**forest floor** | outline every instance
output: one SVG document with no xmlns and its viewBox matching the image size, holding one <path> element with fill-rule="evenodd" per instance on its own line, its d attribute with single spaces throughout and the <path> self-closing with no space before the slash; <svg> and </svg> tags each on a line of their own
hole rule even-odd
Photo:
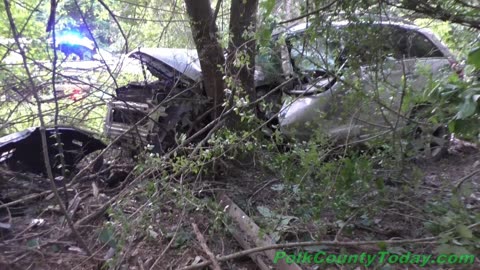
<svg viewBox="0 0 480 270">
<path fill-rule="evenodd" d="M 370 216 L 353 214 L 346 220 L 338 220 L 333 209 L 324 211 L 315 219 L 295 216 L 297 201 L 285 199 L 291 195 L 275 175 L 251 161 L 242 162 L 234 161 L 223 164 L 223 173 L 214 180 L 210 179 L 174 179 L 171 184 L 153 185 L 150 178 L 139 182 L 138 177 L 114 187 L 101 186 L 92 181 L 84 181 L 68 188 L 69 205 L 68 210 L 83 241 L 87 244 L 90 254 L 83 249 L 55 202 L 54 196 L 48 193 L 48 184 L 36 185 L 17 203 L 1 208 L 0 249 L 0 269 L 176 269 L 209 260 L 191 225 L 197 225 L 208 246 L 214 254 L 222 256 L 241 251 L 241 247 L 225 227 L 220 208 L 211 203 L 217 192 L 224 192 L 269 235 L 280 242 L 309 241 L 313 240 L 332 241 L 347 241 L 416 239 L 432 236 L 431 224 L 441 220 L 448 223 L 449 219 L 461 219 L 461 216 L 436 216 L 435 211 L 426 206 L 451 200 L 453 190 L 467 187 L 469 193 L 461 198 L 460 206 L 468 213 L 480 213 L 480 174 L 474 174 L 480 167 L 480 151 L 470 144 L 456 140 L 452 145 L 447 156 L 440 161 L 411 164 L 406 174 L 420 172 L 421 176 L 414 189 L 405 191 L 403 186 L 395 182 L 386 183 L 391 196 L 386 203 L 377 202 L 376 209 Z M 384 248 L 380 243 L 360 246 L 314 246 L 302 249 L 313 253 L 321 250 L 331 253 L 376 253 Z M 389 247 L 390 252 L 402 253 L 431 254 L 441 246 L 438 242 L 411 244 Z M 222 269 L 259 269 L 248 256 L 222 262 Z M 302 269 L 368 269 L 360 265 L 332 265 L 327 267 L 313 264 L 302 264 Z M 426 266 L 427 269 L 480 269 L 480 254 L 478 254 L 473 265 Z M 406 269 L 404 265 L 391 265 L 375 266 L 375 269 Z M 192 192 L 187 194 L 182 193 L 183 180 Z M 0 191 L 4 194 L 12 191 L 10 187 Z M 301 249 L 289 248 L 288 252 L 299 252 Z M 372 205 L 360 205 L 359 211 Z M 412 264 L 409 269 L 421 268 Z"/>
</svg>

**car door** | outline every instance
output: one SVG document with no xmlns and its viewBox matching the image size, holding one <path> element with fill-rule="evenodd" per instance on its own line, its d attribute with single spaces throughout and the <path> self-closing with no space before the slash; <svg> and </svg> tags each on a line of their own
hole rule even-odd
<svg viewBox="0 0 480 270">
<path fill-rule="evenodd" d="M 390 129 L 397 125 L 397 120 L 405 119 L 398 114 L 408 112 L 408 108 L 414 105 L 404 106 L 403 111 L 399 108 L 406 99 L 402 99 L 405 95 L 414 96 L 422 93 L 430 79 L 440 74 L 443 69 L 449 69 L 449 61 L 441 48 L 415 27 L 390 24 L 376 25 L 382 34 L 383 45 L 380 53 L 382 57 L 378 62 L 362 67 L 362 85 L 366 95 L 370 98 L 368 109 L 362 111 L 357 120 L 363 123 L 363 133 L 371 133 L 372 129 Z"/>
<path fill-rule="evenodd" d="M 346 125 L 348 119 L 344 116 L 344 107 L 341 103 L 342 97 L 345 92 L 343 88 L 335 88 L 336 78 L 341 61 L 339 57 L 342 49 L 339 40 L 338 29 L 332 28 L 320 31 L 307 29 L 303 32 L 297 32 L 286 40 L 295 82 L 292 88 L 287 90 L 287 96 L 279 116 L 281 129 L 284 134 L 303 139 L 311 137 L 318 130 L 335 138 L 338 129 Z"/>
</svg>

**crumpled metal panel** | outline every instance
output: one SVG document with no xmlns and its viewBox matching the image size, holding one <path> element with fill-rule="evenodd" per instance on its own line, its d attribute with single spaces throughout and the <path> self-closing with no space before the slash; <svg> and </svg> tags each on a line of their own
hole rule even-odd
<svg viewBox="0 0 480 270">
<path fill-rule="evenodd" d="M 129 57 L 135 58 L 140 60 L 146 64 L 162 72 L 162 75 L 169 78 L 173 78 L 180 75 L 194 82 L 199 82 L 202 78 L 202 73 L 198 56 L 196 50 L 169 48 L 141 48 L 130 53 Z"/>
<path fill-rule="evenodd" d="M 0 164 L 5 164 L 11 170 L 20 172 L 24 171 L 39 174 L 46 174 L 43 152 L 40 129 L 39 127 L 33 127 L 22 131 L 5 136 L 0 138 Z M 94 137 L 89 133 L 72 127 L 57 127 L 63 147 L 65 165 L 67 170 L 71 170 L 77 162 L 79 162 L 84 156 L 88 154 L 106 147 L 104 143 Z M 52 169 L 55 174 L 59 174 L 61 170 L 58 147 L 56 146 L 57 142 L 54 128 L 46 128 L 47 143 Z"/>
</svg>

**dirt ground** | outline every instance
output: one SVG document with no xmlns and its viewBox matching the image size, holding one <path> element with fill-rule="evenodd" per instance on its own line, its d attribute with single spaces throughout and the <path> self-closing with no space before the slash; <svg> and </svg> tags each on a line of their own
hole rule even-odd
<svg viewBox="0 0 480 270">
<path fill-rule="evenodd" d="M 0 209 L 0 269 L 175 269 L 203 261 L 208 258 L 192 230 L 192 223 L 196 224 L 207 240 L 207 244 L 214 254 L 222 256 L 243 250 L 240 246 L 215 218 L 215 214 L 190 208 L 181 208 L 169 197 L 161 197 L 155 202 L 146 201 L 141 192 L 146 190 L 133 188 L 122 194 L 128 188 L 127 184 L 115 187 L 93 185 L 94 181 L 85 181 L 69 188 L 69 210 L 81 236 L 93 254 L 87 255 L 70 229 L 51 194 L 46 193 L 49 189 L 48 183 L 40 179 L 33 185 L 26 179 L 19 181 L 18 176 L 12 175 L 5 182 L 16 179 L 22 188 L 2 185 L 2 198 L 24 189 L 19 202 Z M 413 164 L 422 174 L 422 178 L 411 198 L 398 203 L 397 207 L 389 205 L 388 211 L 378 212 L 371 219 L 373 223 L 365 224 L 360 217 L 352 217 L 342 233 L 338 234 L 338 224 L 333 215 L 327 211 L 322 216 L 323 224 L 314 224 L 306 220 L 291 218 L 278 236 L 281 241 L 303 241 L 312 239 L 331 240 L 336 238 L 340 241 L 411 239 L 432 236 L 425 228 L 420 214 L 414 212 L 428 202 L 447 199 L 457 186 L 468 186 L 472 193 L 461 200 L 469 211 L 480 213 L 480 174 L 475 174 L 462 181 L 462 178 L 480 169 L 480 151 L 470 144 L 457 140 L 452 143 L 448 156 L 439 161 Z M 278 204 L 282 195 L 272 187 L 282 182 L 272 174 L 251 163 L 232 162 L 224 165 L 224 175 L 214 180 L 205 180 L 200 184 L 196 182 L 196 191 L 193 195 L 199 199 L 211 197 L 215 189 L 224 191 L 251 217 L 262 227 L 265 214 L 259 212 L 259 206 L 278 212 L 286 207 Z M 108 226 L 110 218 L 116 213 L 105 213 L 98 210 L 112 201 L 113 205 L 122 204 L 125 223 Z M 222 263 L 223 269 L 257 269 L 256 265 L 247 257 Z M 328 252 L 341 253 L 375 252 L 380 250 L 379 245 L 368 245 L 355 248 L 331 248 Z M 129 222 L 143 209 L 151 207 L 152 203 L 157 206 L 148 215 L 148 224 Z M 431 254 L 433 246 L 428 244 L 405 246 L 403 250 Z M 345 267 L 340 266 L 329 269 L 365 269 L 360 266 Z M 316 265 L 302 265 L 303 269 L 324 269 Z M 444 268 L 432 267 L 426 269 L 468 269 L 464 266 Z M 480 263 L 478 255 L 475 264 L 469 269 L 480 269 Z M 123 237 L 113 236 L 122 225 Z M 31 199 L 31 194 L 47 194 Z M 288 216 L 288 210 L 282 210 L 282 215 Z M 376 269 L 398 269 L 391 266 Z M 208 210 L 213 208 L 206 203 Z M 129 223 L 134 228 L 127 228 Z M 311 252 L 317 250 L 312 246 Z M 396 188 L 394 183 L 391 188 Z"/>
</svg>

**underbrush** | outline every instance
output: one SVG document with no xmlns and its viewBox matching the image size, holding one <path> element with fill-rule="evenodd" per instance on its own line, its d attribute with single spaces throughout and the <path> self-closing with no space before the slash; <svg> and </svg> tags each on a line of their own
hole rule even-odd
<svg viewBox="0 0 480 270">
<path fill-rule="evenodd" d="M 426 181 L 439 164 L 431 162 L 412 162 L 395 152 L 393 147 L 388 147 L 391 136 L 377 140 L 367 151 L 357 148 L 337 148 L 321 138 L 305 142 L 283 142 L 282 147 L 270 137 L 253 136 L 249 133 L 236 133 L 221 129 L 210 138 L 210 144 L 201 148 L 192 155 L 175 155 L 168 159 L 147 155 L 143 165 L 138 165 L 136 174 L 144 177 L 124 199 L 116 202 L 109 211 L 109 221 L 102 226 L 114 240 L 115 255 L 107 261 L 109 266 L 125 264 L 129 256 L 133 256 L 132 246 L 141 246 L 147 257 L 156 249 L 157 256 L 149 265 L 163 264 L 172 256 L 179 259 L 169 265 L 185 265 L 195 260 L 207 260 L 200 250 L 191 247 L 198 245 L 190 223 L 198 224 L 214 254 L 224 255 L 239 250 L 238 244 L 232 242 L 230 231 L 230 219 L 219 205 L 218 194 L 225 191 L 261 228 L 261 234 L 269 235 L 278 243 L 305 241 L 348 241 L 377 240 L 378 244 L 365 250 L 386 250 L 390 252 L 424 252 L 439 254 L 478 254 L 479 246 L 478 226 L 480 217 L 474 209 L 478 209 L 479 202 L 471 199 L 470 195 L 478 191 L 468 182 L 458 184 L 459 176 L 439 174 L 434 184 Z M 429 243 L 394 245 L 387 244 L 393 239 L 422 239 L 426 237 L 433 237 Z M 344 248 L 320 246 L 303 249 L 299 248 L 294 250 L 346 252 Z M 232 268 L 238 262 L 228 262 Z"/>
</svg>

